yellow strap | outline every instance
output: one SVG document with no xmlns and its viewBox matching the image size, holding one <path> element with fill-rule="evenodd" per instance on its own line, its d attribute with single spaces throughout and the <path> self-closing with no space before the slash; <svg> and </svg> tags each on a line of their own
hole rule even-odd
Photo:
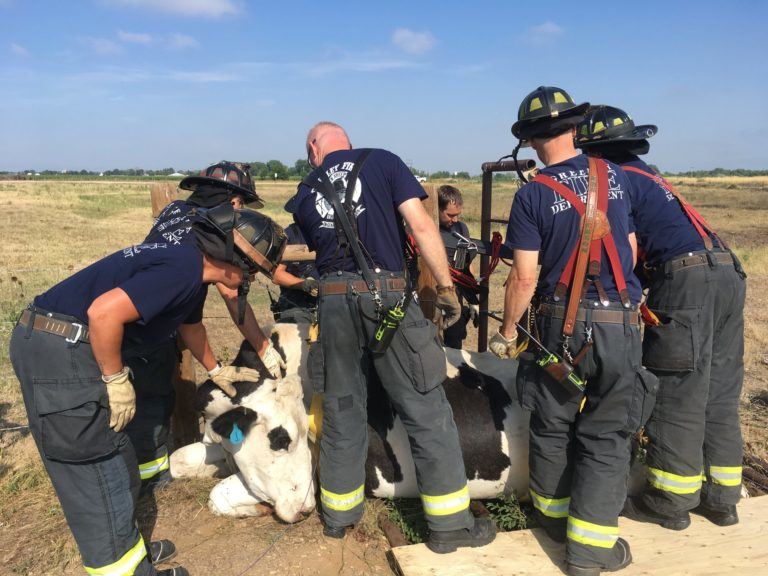
<svg viewBox="0 0 768 576">
<path fill-rule="evenodd" d="M 470 500 L 468 486 L 466 483 L 463 488 L 455 492 L 443 495 L 436 496 L 421 494 L 422 504 L 426 515 L 437 516 L 444 516 L 458 513 L 469 508 L 469 504 Z"/>
<path fill-rule="evenodd" d="M 87 573 L 96 576 L 132 576 L 140 563 L 146 555 L 146 548 L 142 537 L 140 536 L 138 542 L 117 561 L 107 566 L 96 568 L 84 567 Z"/>
<path fill-rule="evenodd" d="M 656 488 L 660 490 L 676 494 L 691 494 L 700 490 L 702 482 L 704 478 L 703 474 L 688 476 L 677 475 L 672 473 L 649 467 L 650 478 L 649 483 Z"/>
<path fill-rule="evenodd" d="M 568 519 L 567 536 L 570 539 L 585 545 L 593 546 L 603 548 L 613 548 L 618 538 L 619 531 L 618 526 L 608 526 L 590 523 L 569 515 Z"/>
<path fill-rule="evenodd" d="M 742 467 L 740 466 L 729 467 L 719 466 L 710 466 L 710 478 L 713 483 L 725 486 L 740 486 L 742 479 Z"/>
<path fill-rule="evenodd" d="M 363 503 L 364 499 L 364 485 L 361 485 L 360 487 L 350 492 L 343 494 L 332 493 L 321 486 L 321 501 L 329 509 L 340 511 L 348 511 Z"/>
<path fill-rule="evenodd" d="M 532 489 L 529 490 L 532 498 L 532 502 L 535 508 L 536 508 L 546 516 L 553 518 L 564 518 L 568 517 L 570 500 L 570 497 L 568 497 L 557 499 L 547 498 L 537 493 Z"/>
<path fill-rule="evenodd" d="M 322 432 L 323 410 L 323 395 L 315 393 L 312 398 L 308 416 L 308 427 L 309 431 L 308 435 L 311 442 L 315 443 L 319 442 Z"/>
<path fill-rule="evenodd" d="M 161 472 L 169 469 L 170 467 L 168 454 L 166 454 L 157 459 L 144 463 L 139 464 L 140 476 L 142 480 L 146 480 L 156 475 Z"/>
</svg>

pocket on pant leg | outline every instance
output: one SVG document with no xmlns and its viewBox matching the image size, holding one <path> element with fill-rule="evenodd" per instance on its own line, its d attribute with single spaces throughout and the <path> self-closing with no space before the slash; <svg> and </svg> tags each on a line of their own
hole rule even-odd
<svg viewBox="0 0 768 576">
<path fill-rule="evenodd" d="M 654 408 L 659 387 L 659 380 L 655 375 L 645 368 L 641 368 L 636 374 L 632 403 L 630 407 L 626 431 L 630 433 L 635 433 L 646 424 Z"/>
<path fill-rule="evenodd" d="M 534 354 L 527 352 L 523 352 L 519 357 L 518 371 L 516 377 L 516 386 L 518 401 L 522 408 L 533 413 L 535 412 L 535 399 L 541 370 L 535 363 Z"/>
<path fill-rule="evenodd" d="M 324 393 L 325 389 L 324 366 L 324 357 L 320 340 L 310 344 L 307 360 L 307 372 L 314 392 L 320 394 Z"/>
<path fill-rule="evenodd" d="M 677 372 L 694 371 L 697 362 L 699 308 L 688 308 L 663 311 L 653 310 L 661 322 L 658 326 L 645 326 L 643 342 L 643 365 L 653 370 Z"/>
<path fill-rule="evenodd" d="M 437 338 L 436 326 L 430 321 L 424 319 L 413 323 L 401 326 L 400 331 L 402 339 L 402 345 L 395 345 L 392 350 L 406 374 L 410 378 L 415 389 L 421 393 L 426 393 L 443 383 L 447 374 L 445 353 Z M 397 343 L 397 337 L 392 343 Z"/>
<path fill-rule="evenodd" d="M 109 427 L 109 413 L 106 389 L 100 381 L 93 379 L 71 379 L 67 380 L 38 380 L 34 382 L 35 407 L 40 421 L 41 431 L 41 448 L 45 456 L 50 459 L 65 462 L 84 462 L 97 459 L 111 454 L 116 451 L 115 434 Z"/>
</svg>

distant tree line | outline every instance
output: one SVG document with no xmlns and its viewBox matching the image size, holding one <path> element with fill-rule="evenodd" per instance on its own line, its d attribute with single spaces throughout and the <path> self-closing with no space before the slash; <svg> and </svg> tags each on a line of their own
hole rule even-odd
<svg viewBox="0 0 768 576">
<path fill-rule="evenodd" d="M 712 170 L 695 170 L 678 172 L 674 173 L 668 172 L 664 172 L 665 175 L 685 177 L 713 177 L 736 176 L 748 177 L 753 176 L 768 176 L 768 170 L 738 169 L 732 169 L 716 168 Z"/>
</svg>

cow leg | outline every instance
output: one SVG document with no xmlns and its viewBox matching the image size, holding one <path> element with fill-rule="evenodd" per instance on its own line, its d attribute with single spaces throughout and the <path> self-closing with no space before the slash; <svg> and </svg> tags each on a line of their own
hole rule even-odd
<svg viewBox="0 0 768 576">
<path fill-rule="evenodd" d="M 197 442 L 183 447 L 173 452 L 170 458 L 171 475 L 176 478 L 213 477 L 231 472 L 226 460 L 226 455 L 220 444 L 207 445 L 201 442 Z"/>
<path fill-rule="evenodd" d="M 209 508 L 213 514 L 234 517 L 254 517 L 271 514 L 273 510 L 263 502 L 267 499 L 264 495 L 255 495 L 245 484 L 241 475 L 237 473 L 218 483 L 210 492 Z"/>
</svg>

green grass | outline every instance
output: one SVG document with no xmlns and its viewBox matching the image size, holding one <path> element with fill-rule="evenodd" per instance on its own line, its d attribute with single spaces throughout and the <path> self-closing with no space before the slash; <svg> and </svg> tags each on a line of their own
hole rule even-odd
<svg viewBox="0 0 768 576">
<path fill-rule="evenodd" d="M 511 531 L 524 529 L 528 527 L 530 519 L 530 510 L 522 507 L 514 494 L 506 495 L 500 494 L 497 499 L 486 501 L 485 505 L 490 514 L 491 518 L 499 529 L 503 531 Z"/>
<path fill-rule="evenodd" d="M 92 219 L 106 219 L 131 210 L 142 207 L 148 204 L 147 199 L 147 194 L 144 192 L 123 192 L 117 193 L 77 194 L 77 201 L 72 207 L 72 211 L 82 217 Z"/>
<path fill-rule="evenodd" d="M 407 541 L 414 544 L 425 542 L 427 537 L 428 529 L 420 499 L 398 498 L 387 500 L 386 505 L 389 520 L 401 530 Z"/>
</svg>

